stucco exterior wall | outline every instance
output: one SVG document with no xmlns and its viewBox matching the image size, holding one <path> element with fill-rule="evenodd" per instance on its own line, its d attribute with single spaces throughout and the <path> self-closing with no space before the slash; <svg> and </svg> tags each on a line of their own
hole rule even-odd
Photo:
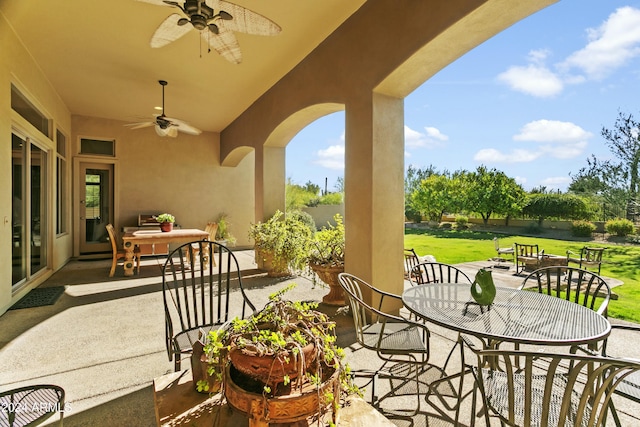
<svg viewBox="0 0 640 427">
<path fill-rule="evenodd" d="M 11 305 L 51 275 L 52 271 L 61 267 L 67 262 L 71 254 L 71 232 L 48 239 L 49 267 L 42 271 L 27 284 L 16 289 L 12 289 L 12 260 L 10 249 L 12 245 L 12 195 L 11 142 L 12 128 L 27 133 L 48 153 L 48 172 L 47 179 L 51 182 L 55 182 L 55 160 L 56 146 L 53 140 L 45 136 L 11 109 L 11 84 L 15 85 L 29 100 L 36 108 L 52 120 L 54 136 L 57 128 L 69 138 L 71 130 L 70 113 L 44 75 L 12 31 L 4 16 L 0 14 L 0 81 L 0 166 L 0 221 L 0 253 L 10 255 L 0 257 L 0 314 L 7 310 Z M 54 228 L 54 206 L 55 194 L 50 190 L 47 194 L 49 201 L 47 212 L 49 230 Z"/>
<path fill-rule="evenodd" d="M 159 137 L 152 127 L 134 130 L 125 127 L 123 122 L 74 115 L 72 120 L 74 148 L 77 154 L 80 137 L 116 139 L 115 176 L 115 210 L 116 227 L 137 226 L 138 214 L 169 212 L 176 216 L 176 222 L 183 228 L 204 228 L 208 221 L 215 221 L 220 214 L 227 213 L 230 226 L 230 230 L 237 239 L 237 246 L 249 246 L 248 228 L 254 217 L 253 185 L 254 181 L 253 154 L 249 154 L 235 167 L 224 167 L 220 165 L 218 134 L 205 132 L 198 136 L 180 134 L 177 138 Z M 86 160 L 90 161 L 92 157 L 87 155 Z"/>
</svg>

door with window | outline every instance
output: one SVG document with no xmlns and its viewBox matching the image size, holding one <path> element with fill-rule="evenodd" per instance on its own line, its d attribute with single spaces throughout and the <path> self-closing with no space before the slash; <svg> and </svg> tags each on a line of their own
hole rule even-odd
<svg viewBox="0 0 640 427">
<path fill-rule="evenodd" d="M 48 259 L 47 240 L 48 211 L 47 206 L 47 159 L 48 153 L 25 135 L 15 131 L 12 135 L 12 163 L 11 167 L 12 185 L 12 285 L 15 287 L 24 283 L 33 275 L 47 266 Z"/>
<path fill-rule="evenodd" d="M 103 254 L 111 254 L 111 247 L 106 229 L 106 225 L 113 222 L 114 215 L 113 202 L 114 187 L 113 170 L 113 164 L 91 163 L 80 163 L 80 169 L 78 186 L 80 190 L 79 199 L 79 222 L 79 248 L 81 257 L 92 256 Z"/>
</svg>

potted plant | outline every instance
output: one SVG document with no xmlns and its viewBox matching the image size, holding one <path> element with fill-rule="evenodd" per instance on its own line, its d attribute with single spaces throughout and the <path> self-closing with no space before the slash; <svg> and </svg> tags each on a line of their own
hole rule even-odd
<svg viewBox="0 0 640 427">
<path fill-rule="evenodd" d="M 290 275 L 292 270 L 297 271 L 303 270 L 307 266 L 308 248 L 312 233 L 310 229 L 304 223 L 293 217 L 286 217 L 282 220 L 283 213 L 278 211 L 267 221 L 250 225 L 249 237 L 255 241 L 256 259 L 259 266 L 267 270 L 270 277 L 280 277 Z"/>
<path fill-rule="evenodd" d="M 353 384 L 349 367 L 344 361 L 344 350 L 336 345 L 335 324 L 327 315 L 316 310 L 318 303 L 296 302 L 283 299 L 283 294 L 297 285 L 292 284 L 269 296 L 269 301 L 262 310 L 245 319 L 235 318 L 223 331 L 210 331 L 204 353 L 209 363 L 209 373 L 216 376 L 221 368 L 221 360 L 228 365 L 222 368 L 225 373 L 222 377 L 222 388 L 231 405 L 244 404 L 235 400 L 238 387 L 265 401 L 286 395 L 292 406 L 305 407 L 304 401 L 299 406 L 294 403 L 306 394 L 308 401 L 315 402 L 314 413 L 322 413 L 331 407 L 335 416 L 341 397 L 361 391 Z"/>
<path fill-rule="evenodd" d="M 175 222 L 175 217 L 171 214 L 167 213 L 163 213 L 155 217 L 156 221 L 160 224 L 160 227 L 161 231 L 166 232 L 172 231 L 174 222 Z"/>
<path fill-rule="evenodd" d="M 334 215 L 335 226 L 330 223 L 320 231 L 316 232 L 310 246 L 310 250 L 308 260 L 310 270 L 319 278 L 330 287 L 330 292 L 323 297 L 323 302 L 330 305 L 344 305 L 345 303 L 343 292 L 338 280 L 338 274 L 344 272 L 345 232 L 342 216 L 339 213 Z"/>
<path fill-rule="evenodd" d="M 219 215 L 217 221 L 218 227 L 216 232 L 215 241 L 221 244 L 226 246 L 228 245 L 232 246 L 236 243 L 236 238 L 230 233 L 229 228 L 228 215 L 224 213 Z"/>
</svg>

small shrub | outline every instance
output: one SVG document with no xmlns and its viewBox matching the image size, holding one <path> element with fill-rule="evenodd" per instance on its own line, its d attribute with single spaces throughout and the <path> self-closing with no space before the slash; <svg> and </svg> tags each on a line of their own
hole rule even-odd
<svg viewBox="0 0 640 427">
<path fill-rule="evenodd" d="M 541 226 L 539 224 L 535 223 L 531 223 L 526 227 L 524 228 L 524 232 L 527 234 L 533 234 L 535 235 L 542 234 L 543 230 Z"/>
<path fill-rule="evenodd" d="M 308 213 L 304 211 L 298 210 L 294 210 L 286 212 L 288 213 L 285 215 L 293 220 L 298 221 L 302 223 L 308 227 L 313 234 L 317 230 L 315 222 L 312 216 Z"/>
<path fill-rule="evenodd" d="M 605 229 L 610 235 L 623 236 L 634 234 L 635 230 L 634 224 L 630 220 L 619 218 L 610 220 L 605 223 Z"/>
<path fill-rule="evenodd" d="M 452 229 L 453 225 L 453 223 L 449 222 L 441 222 L 438 227 L 441 229 L 448 230 Z"/>
<path fill-rule="evenodd" d="M 592 233 L 596 230 L 596 226 L 591 222 L 583 220 L 573 221 L 571 228 L 571 232 L 573 236 L 580 237 L 591 237 Z"/>
<path fill-rule="evenodd" d="M 458 215 L 457 217 L 456 215 L 455 221 L 456 225 L 460 228 L 466 228 L 468 225 L 468 217 L 463 215 Z"/>
</svg>

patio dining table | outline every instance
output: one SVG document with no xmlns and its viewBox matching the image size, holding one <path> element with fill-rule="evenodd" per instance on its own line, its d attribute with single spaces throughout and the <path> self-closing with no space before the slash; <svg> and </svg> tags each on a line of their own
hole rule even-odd
<svg viewBox="0 0 640 427">
<path fill-rule="evenodd" d="M 135 246 L 143 244 L 186 243 L 201 240 L 205 240 L 209 238 L 209 232 L 197 229 L 174 229 L 168 232 L 163 232 L 159 230 L 140 230 L 125 233 L 122 238 L 125 251 L 124 276 L 131 276 L 134 274 L 133 259 Z"/>
<path fill-rule="evenodd" d="M 479 306 L 472 298 L 469 284 L 439 283 L 414 286 L 405 290 L 402 296 L 404 306 L 414 314 L 434 324 L 462 333 L 474 336 L 481 340 L 486 348 L 491 348 L 501 342 L 553 346 L 595 345 L 609 335 L 611 326 L 607 319 L 586 307 L 567 300 L 540 293 L 509 288 L 497 288 L 494 302 L 489 306 Z"/>
</svg>

